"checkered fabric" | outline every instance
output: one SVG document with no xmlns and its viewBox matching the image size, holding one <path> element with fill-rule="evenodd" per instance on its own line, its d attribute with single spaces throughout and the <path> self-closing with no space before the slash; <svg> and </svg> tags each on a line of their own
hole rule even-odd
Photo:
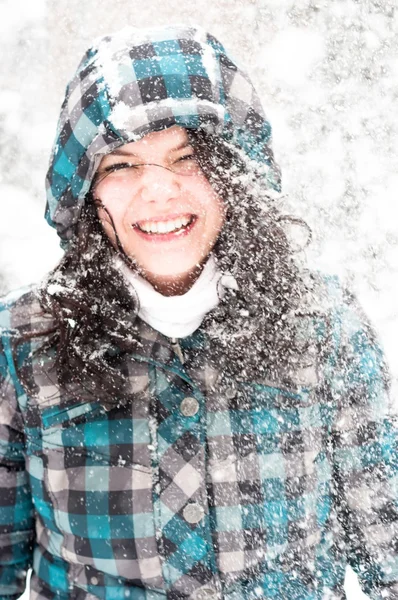
<svg viewBox="0 0 398 600">
<path fill-rule="evenodd" d="M 49 327 L 48 318 L 42 314 L 33 290 L 2 306 L 0 438 L 0 598 L 15 599 L 23 592 L 27 569 L 32 565 L 31 598 L 35 600 L 126 600 L 244 600 L 342 600 L 346 565 L 350 563 L 358 574 L 364 591 L 374 600 L 398 599 L 398 433 L 385 382 L 382 352 L 356 308 L 343 297 L 336 282 L 330 281 L 320 297 L 330 300 L 330 307 L 320 316 L 304 324 L 309 343 L 308 354 L 287 385 L 286 378 L 239 383 L 225 378 L 211 360 L 211 344 L 201 329 L 181 341 L 184 366 L 174 352 L 168 339 L 137 318 L 142 346 L 139 355 L 124 355 L 122 368 L 128 373 L 135 401 L 110 408 L 98 401 L 79 402 L 57 382 L 52 348 L 33 358 L 31 352 L 42 340 L 32 341 L 32 346 L 14 344 L 18 332 Z M 17 373 L 36 386 L 36 392 L 26 396 Z"/>
<path fill-rule="evenodd" d="M 73 234 L 81 209 L 102 155 L 112 151 L 118 146 L 136 140 L 151 131 L 161 130 L 176 124 L 191 129 L 204 128 L 223 137 L 243 150 L 247 157 L 263 167 L 264 175 L 271 189 L 279 190 L 280 178 L 271 148 L 271 129 L 253 85 L 247 75 L 219 41 L 199 27 L 188 27 L 179 25 L 158 29 L 143 29 L 127 28 L 111 37 L 102 39 L 86 53 L 67 89 L 46 181 L 47 189 L 46 219 L 56 228 L 65 246 Z"/>
</svg>

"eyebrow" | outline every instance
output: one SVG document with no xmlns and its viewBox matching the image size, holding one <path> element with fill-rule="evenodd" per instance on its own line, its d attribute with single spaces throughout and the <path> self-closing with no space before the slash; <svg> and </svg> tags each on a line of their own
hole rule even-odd
<svg viewBox="0 0 398 600">
<path fill-rule="evenodd" d="M 140 158 L 140 156 L 132 152 L 123 150 L 122 148 L 119 148 L 109 154 L 108 156 L 115 156 L 119 155 L 124 156 L 132 156 L 138 158 Z M 184 141 L 177 146 L 170 149 L 169 148 L 169 152 L 175 152 L 191 145 L 189 141 Z"/>
</svg>

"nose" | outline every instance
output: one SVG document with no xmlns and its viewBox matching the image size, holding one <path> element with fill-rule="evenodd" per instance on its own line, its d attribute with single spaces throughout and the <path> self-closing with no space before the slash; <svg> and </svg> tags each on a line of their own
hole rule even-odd
<svg viewBox="0 0 398 600">
<path fill-rule="evenodd" d="M 178 197 L 180 190 L 180 183 L 176 174 L 172 171 L 159 165 L 151 164 L 143 166 L 143 171 L 141 175 L 140 188 L 140 193 L 141 197 L 144 202 L 166 202 L 174 198 Z"/>
</svg>

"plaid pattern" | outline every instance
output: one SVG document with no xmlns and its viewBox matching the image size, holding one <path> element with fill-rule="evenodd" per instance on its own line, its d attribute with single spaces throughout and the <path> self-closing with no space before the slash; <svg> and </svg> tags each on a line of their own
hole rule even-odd
<svg viewBox="0 0 398 600">
<path fill-rule="evenodd" d="M 356 569 L 365 592 L 373 599 L 398 598 L 398 435 L 384 380 L 381 351 L 355 306 L 345 301 L 334 284 L 329 288 L 330 318 L 318 318 L 304 326 L 311 343 L 304 370 L 295 372 L 290 387 L 271 380 L 238 384 L 228 380 L 210 363 L 211 348 L 201 329 L 180 342 L 186 361 L 183 367 L 166 338 L 139 320 L 142 348 L 139 356 L 126 356 L 124 367 L 129 374 L 135 402 L 110 409 L 99 402 L 78 402 L 57 385 L 52 352 L 32 361 L 31 347 L 19 346 L 16 358 L 25 376 L 35 383 L 37 392 L 27 398 L 17 376 L 11 345 L 17 331 L 49 326 L 31 291 L 0 312 L 2 328 L 0 432 L 1 503 L 0 544 L 1 550 L 0 597 L 17 598 L 23 591 L 26 571 L 32 564 L 31 593 L 32 599 L 131 600 L 189 599 L 252 600 L 256 599 L 335 600 L 344 598 L 343 584 L 347 561 Z M 181 402 L 186 398 L 196 398 L 198 411 L 186 417 Z M 328 353 L 312 353 L 313 341 Z M 188 506 L 195 518 L 187 518 Z"/>
<path fill-rule="evenodd" d="M 159 130 L 175 125 L 196 129 L 202 127 L 209 131 L 220 135 L 243 150 L 248 157 L 263 166 L 264 174 L 271 188 L 279 190 L 280 176 L 271 148 L 271 126 L 266 118 L 258 96 L 247 75 L 218 41 L 199 27 L 172 26 L 160 29 L 142 29 L 127 28 L 111 37 L 106 37 L 86 53 L 67 89 L 46 181 L 47 191 L 46 219 L 56 228 L 65 246 L 72 236 L 82 206 L 101 157 L 121 145 L 138 139 L 150 131 Z"/>
</svg>

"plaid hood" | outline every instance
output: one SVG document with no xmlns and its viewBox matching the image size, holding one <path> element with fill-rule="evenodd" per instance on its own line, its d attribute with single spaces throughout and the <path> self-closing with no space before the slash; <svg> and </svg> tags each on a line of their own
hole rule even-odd
<svg viewBox="0 0 398 600">
<path fill-rule="evenodd" d="M 280 175 L 271 150 L 271 126 L 266 118 L 258 96 L 249 78 L 219 41 L 201 28 L 177 25 L 158 29 L 144 29 L 128 28 L 99 40 L 85 54 L 74 77 L 68 85 L 62 108 L 46 181 L 47 198 L 46 219 L 56 229 L 64 248 L 73 236 L 75 227 L 94 175 L 103 155 L 128 142 L 136 141 L 151 131 L 158 131 L 176 124 L 186 128 L 196 129 L 203 128 L 210 133 L 219 135 L 242 150 L 249 159 L 264 167 L 263 171 L 270 189 L 280 190 Z"/>
</svg>

